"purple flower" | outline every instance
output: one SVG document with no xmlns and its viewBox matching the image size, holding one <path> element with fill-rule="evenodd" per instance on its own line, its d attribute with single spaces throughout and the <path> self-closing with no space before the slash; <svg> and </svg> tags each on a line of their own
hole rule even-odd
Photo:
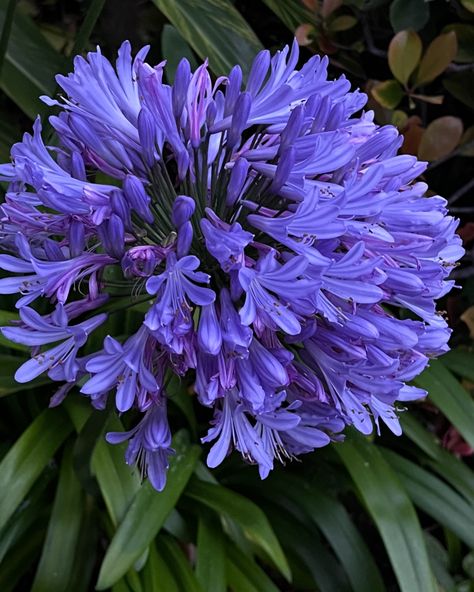
<svg viewBox="0 0 474 592">
<path fill-rule="evenodd" d="M 453 287 L 449 272 L 463 253 L 455 219 L 449 217 L 444 198 L 424 196 L 428 186 L 416 180 L 426 166 L 409 155 L 396 155 L 402 140 L 395 127 L 374 125 L 372 112 L 362 112 L 367 96 L 350 90 L 347 79 L 327 80 L 328 58 L 313 55 L 299 70 L 297 42 L 272 56 L 265 50 L 256 57 L 245 85 L 239 65 L 226 76 L 213 79 L 205 62 L 193 72 L 187 59 L 180 61 L 173 86 L 166 83 L 165 62 L 153 67 L 145 62 L 148 47 L 132 58 L 129 42 L 122 44 L 115 67 L 98 51 L 76 58 L 73 73 L 56 78 L 65 95 L 59 100 L 42 99 L 60 110 L 50 119 L 59 139 L 53 148 L 42 143 L 40 122 L 11 149 L 11 163 L 0 165 L 0 180 L 9 183 L 0 211 L 2 243 L 0 293 L 17 294 L 21 322 L 2 329 L 6 337 L 34 347 L 33 357 L 16 372 L 17 380 L 27 381 L 44 372 L 62 384 L 50 403 L 58 405 L 77 382 L 96 408 L 103 408 L 112 391 L 118 412 L 142 414 L 131 431 L 107 436 L 112 443 L 128 440 L 127 463 L 138 464 L 157 490 L 163 489 L 171 450 L 164 384 L 175 374 L 187 385 L 194 384 L 196 404 L 207 408 L 212 425 L 203 441 L 212 442 L 207 463 L 214 468 L 235 448 L 265 479 L 274 464 L 342 439 L 347 424 L 367 435 L 384 424 L 399 435 L 397 404 L 425 396 L 425 392 L 407 384 L 436 356 L 448 350 L 449 327 L 436 310 L 436 301 Z M 104 348 L 96 352 L 88 333 L 104 322 Z M 115 313 L 132 308 L 126 324 L 108 323 L 104 305 Z M 41 305 L 58 304 L 54 312 L 43 317 L 28 306 L 41 297 Z M 410 309 L 412 318 L 398 316 L 399 308 Z M 114 178 L 111 183 L 94 182 L 105 177 Z M 79 348 L 84 346 L 84 357 L 77 358 Z"/>
<path fill-rule="evenodd" d="M 21 325 L 1 328 L 2 334 L 7 338 L 14 342 L 33 347 L 36 354 L 19 368 L 14 376 L 19 383 L 27 383 L 46 371 L 53 380 L 72 382 L 76 379 L 79 368 L 76 358 L 78 351 L 86 342 L 89 334 L 106 321 L 107 315 L 100 314 L 93 317 L 76 325 L 69 326 L 65 309 L 60 303 L 49 318 L 42 317 L 34 310 L 25 306 L 20 309 Z M 58 342 L 62 343 L 39 353 L 40 346 Z"/>
</svg>

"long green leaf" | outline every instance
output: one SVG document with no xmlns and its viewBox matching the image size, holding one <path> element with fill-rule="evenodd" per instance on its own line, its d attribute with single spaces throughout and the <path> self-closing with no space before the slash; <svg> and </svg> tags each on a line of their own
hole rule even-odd
<svg viewBox="0 0 474 592">
<path fill-rule="evenodd" d="M 400 480 L 414 503 L 438 522 L 447 527 L 472 548 L 474 548 L 474 508 L 446 484 L 438 478 L 413 463 L 390 450 L 383 450 L 383 454 L 391 466 L 395 469 Z"/>
<path fill-rule="evenodd" d="M 422 464 L 427 465 L 440 475 L 462 494 L 470 504 L 474 506 L 474 471 L 466 464 L 442 447 L 432 434 L 426 429 L 410 414 L 404 414 L 401 420 L 404 434 L 419 446 L 428 456 L 417 455 Z"/>
<path fill-rule="evenodd" d="M 293 34 L 298 26 L 304 23 L 310 23 L 314 20 L 314 16 L 304 5 L 300 0 L 286 0 L 282 2 L 281 0 L 263 0 L 270 10 L 272 10 Z"/>
<path fill-rule="evenodd" d="M 76 551 L 80 530 L 83 506 L 83 497 L 79 482 L 74 472 L 72 460 L 72 448 L 67 448 L 63 457 L 58 485 L 45 541 L 32 588 L 32 592 L 69 592 L 71 575 L 76 559 Z M 72 587 L 75 582 L 71 582 Z"/>
<path fill-rule="evenodd" d="M 208 588 L 201 587 L 192 570 L 189 563 L 175 539 L 168 535 L 160 535 L 157 539 L 157 549 L 160 554 L 169 567 L 182 592 L 211 592 Z"/>
<path fill-rule="evenodd" d="M 158 552 L 154 543 L 151 543 L 150 547 L 148 559 L 142 571 L 142 576 L 145 592 L 179 592 L 179 588 L 167 563 Z"/>
<path fill-rule="evenodd" d="M 108 549 L 100 569 L 97 589 L 102 590 L 110 587 L 121 578 L 143 553 L 161 528 L 167 517 L 176 504 L 193 471 L 201 449 L 197 446 L 189 446 L 185 440 L 185 435 L 181 432 L 175 436 L 173 445 L 177 454 L 171 459 L 166 488 L 160 493 L 156 492 L 148 481 L 139 489 L 117 530 Z"/>
<path fill-rule="evenodd" d="M 57 53 L 48 43 L 31 19 L 18 10 L 16 10 L 14 17 L 3 67 L 1 85 L 3 90 L 26 114 L 32 118 L 46 109 L 38 97 L 43 94 L 54 94 L 55 86 L 54 74 L 64 70 L 66 63 L 65 58 Z M 0 29 L 4 25 L 9 4 L 9 0 L 0 0 Z"/>
<path fill-rule="evenodd" d="M 292 578 L 286 558 L 266 516 L 259 507 L 247 498 L 219 485 L 215 485 L 194 479 L 186 492 L 188 496 L 219 513 L 237 522 L 249 540 L 260 546 L 284 576 L 289 580 Z"/>
<path fill-rule="evenodd" d="M 226 555 L 231 564 L 235 568 L 241 573 L 243 573 L 253 587 L 260 592 L 278 592 L 278 588 L 276 586 L 264 571 L 259 567 L 260 566 L 236 546 L 230 543 L 226 547 Z"/>
<path fill-rule="evenodd" d="M 14 375 L 18 368 L 25 360 L 18 356 L 0 355 L 0 397 L 1 397 L 28 390 L 31 390 L 43 385 L 52 383 L 51 381 L 47 376 L 43 375 L 28 383 L 20 383 L 15 380 Z"/>
<path fill-rule="evenodd" d="M 137 472 L 132 470 L 125 462 L 124 455 L 127 444 L 112 446 L 106 442 L 102 435 L 98 440 L 93 453 L 91 463 L 92 471 L 96 478 L 110 517 L 114 526 L 118 526 L 136 494 L 140 488 L 140 481 Z M 111 416 L 106 427 L 106 431 L 123 431 L 123 427 L 119 419 L 115 416 Z"/>
<path fill-rule="evenodd" d="M 262 49 L 262 45 L 250 27 L 229 0 L 182 0 L 178 2 L 174 0 L 153 0 L 154 4 L 159 8 L 201 58 L 209 58 L 210 68 L 217 74 L 226 74 L 236 63 L 241 66 L 244 74 L 249 72 L 249 68 L 256 53 Z"/>
<path fill-rule="evenodd" d="M 276 533 L 289 559 L 293 572 L 294 564 L 291 560 L 297 561 L 297 568 L 301 568 L 306 580 L 309 575 L 321 592 L 351 592 L 351 588 L 345 572 L 333 554 L 329 551 L 318 530 L 308 519 L 303 523 L 285 506 L 274 504 L 265 504 L 265 510 Z M 311 588 L 311 584 L 302 586 L 305 590 Z M 296 585 L 298 573 L 294 572 L 294 579 Z"/>
<path fill-rule="evenodd" d="M 36 418 L 5 456 L 0 464 L 0 528 L 2 528 L 24 498 L 53 455 L 72 430 L 72 426 L 65 413 L 60 409 L 48 409 Z"/>
<path fill-rule="evenodd" d="M 86 47 L 97 21 L 103 9 L 106 0 L 90 0 L 88 8 L 84 19 L 80 29 L 77 35 L 71 52 L 73 56 L 82 53 Z"/>
<path fill-rule="evenodd" d="M 226 592 L 224 545 L 225 540 L 221 525 L 217 517 L 210 511 L 200 513 L 198 524 L 197 549 L 196 576 L 198 581 L 206 592 Z"/>
<path fill-rule="evenodd" d="M 441 362 L 454 373 L 458 374 L 462 377 L 474 381 L 474 351 L 456 348 L 450 351 L 441 358 Z"/>
<path fill-rule="evenodd" d="M 330 497 L 313 485 L 303 479 L 293 476 L 279 475 L 271 481 L 275 491 L 294 500 L 319 527 L 331 545 L 336 555 L 341 562 L 351 583 L 354 592 L 365 592 L 369 590 L 373 592 L 383 592 L 385 589 L 381 575 L 371 554 L 363 539 L 343 505 L 336 499 Z"/>
<path fill-rule="evenodd" d="M 430 399 L 452 423 L 463 436 L 470 445 L 474 448 L 474 402 L 471 396 L 462 386 L 449 370 L 439 361 L 432 360 L 430 365 L 415 381 L 417 385 L 427 390 L 429 394 Z"/>
<path fill-rule="evenodd" d="M 165 71 L 167 80 L 171 84 L 173 84 L 176 70 L 179 63 L 182 58 L 186 58 L 190 63 L 193 70 L 198 66 L 192 50 L 174 26 L 167 24 L 163 27 L 163 30 L 161 36 L 161 45 L 163 57 L 167 62 Z"/>
<path fill-rule="evenodd" d="M 377 526 L 385 545 L 402 592 L 412 592 L 419 590 L 425 592 L 436 592 L 433 575 L 431 571 L 420 525 L 415 511 L 406 492 L 395 474 L 375 446 L 363 438 L 358 437 L 339 445 L 335 445 L 334 449 L 340 456 L 369 512 Z"/>
</svg>

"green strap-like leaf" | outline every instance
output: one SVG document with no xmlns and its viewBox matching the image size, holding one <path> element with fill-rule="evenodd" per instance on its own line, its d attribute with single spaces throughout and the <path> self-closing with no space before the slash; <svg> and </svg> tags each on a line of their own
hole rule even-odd
<svg viewBox="0 0 474 592">
<path fill-rule="evenodd" d="M 449 370 L 440 361 L 432 360 L 430 365 L 415 381 L 417 385 L 427 390 L 429 394 L 430 399 L 451 422 L 473 448 L 474 446 L 474 402 L 471 396 L 462 386 Z"/>
<path fill-rule="evenodd" d="M 24 498 L 53 455 L 72 430 L 72 426 L 66 414 L 60 409 L 48 409 L 36 418 L 5 456 L 0 464 L 0 528 L 2 528 Z"/>
<path fill-rule="evenodd" d="M 336 499 L 330 497 L 313 485 L 300 478 L 293 476 L 278 475 L 278 478 L 273 480 L 275 490 L 281 494 L 289 497 L 304 510 L 308 517 L 318 525 L 344 567 L 354 592 L 383 592 L 385 589 L 381 575 L 371 554 L 363 539 L 343 505 Z"/>
<path fill-rule="evenodd" d="M 142 574 L 143 587 L 146 592 L 179 592 L 179 588 L 167 563 L 158 552 L 154 543 L 152 543 L 149 548 L 149 554 L 148 559 L 143 569 Z"/>
<path fill-rule="evenodd" d="M 201 58 L 209 58 L 210 67 L 216 75 L 227 74 L 235 64 L 239 64 L 245 74 L 249 72 L 249 68 L 256 53 L 262 49 L 262 45 L 250 27 L 229 0 L 153 0 L 154 4 L 159 8 Z"/>
<path fill-rule="evenodd" d="M 189 479 L 195 467 L 200 451 L 199 446 L 189 446 L 185 440 L 185 434 L 181 432 L 173 439 L 173 447 L 176 451 L 176 455 L 171 458 L 166 487 L 162 493 L 156 492 L 148 481 L 139 489 L 118 528 L 111 542 L 101 566 L 97 587 L 99 591 L 110 587 L 122 577 L 143 553 L 159 531 L 170 512 L 174 507 Z"/>
<path fill-rule="evenodd" d="M 450 370 L 464 378 L 466 378 L 471 381 L 474 381 L 474 352 L 457 348 L 450 351 L 441 358 L 441 362 Z"/>
<path fill-rule="evenodd" d="M 361 437 L 354 437 L 353 440 L 334 446 L 334 450 L 339 454 L 369 512 L 377 526 L 384 543 L 402 592 L 422 591 L 427 592 L 436 592 L 433 575 L 431 571 L 420 525 L 412 503 L 397 477 L 376 447 Z"/>
<path fill-rule="evenodd" d="M 237 570 L 247 578 L 251 586 L 260 592 L 278 592 L 278 589 L 269 577 L 255 561 L 247 555 L 241 551 L 238 547 L 231 543 L 226 544 L 226 555 L 231 564 L 234 569 L 237 568 Z M 229 585 L 233 582 L 229 581 Z"/>
<path fill-rule="evenodd" d="M 67 448 L 64 454 L 61 466 L 60 475 L 46 537 L 33 585 L 32 592 L 68 592 L 73 586 L 73 582 L 69 585 L 72 571 L 76 560 L 76 551 L 80 530 L 83 505 L 83 497 L 80 485 L 73 468 L 72 459 L 72 448 Z"/>
<path fill-rule="evenodd" d="M 157 550 L 164 560 L 173 574 L 174 579 L 178 584 L 180 591 L 185 592 L 211 592 L 207 587 L 201 587 L 195 575 L 191 569 L 190 564 L 179 545 L 173 537 L 168 535 L 162 534 L 157 539 Z"/>
<path fill-rule="evenodd" d="M 441 480 L 415 464 L 390 450 L 383 450 L 384 455 L 390 465 L 394 469 L 413 502 L 422 510 L 433 517 L 436 521 L 447 527 L 472 548 L 474 548 L 474 508 L 450 487 Z"/>
<path fill-rule="evenodd" d="M 56 86 L 54 78 L 55 74 L 64 70 L 66 63 L 65 58 L 57 53 L 48 43 L 31 19 L 18 10 L 16 10 L 14 17 L 2 72 L 1 88 L 26 114 L 32 118 L 45 109 L 38 97 L 43 94 L 53 94 Z M 2 28 L 6 18 L 9 2 L 8 0 L 0 0 L 0 28 Z"/>
<path fill-rule="evenodd" d="M 225 559 L 224 548 L 225 540 L 219 518 L 208 510 L 200 513 L 198 524 L 197 549 L 196 574 L 197 579 L 206 592 L 226 592 L 225 565 Z"/>
<path fill-rule="evenodd" d="M 290 581 L 291 575 L 286 558 L 266 516 L 259 507 L 247 498 L 219 485 L 215 485 L 194 479 L 186 492 L 188 496 L 211 508 L 215 511 L 235 521 L 243 530 L 248 539 L 261 547 L 285 577 Z"/>
<path fill-rule="evenodd" d="M 97 441 L 91 461 L 92 471 L 96 478 L 110 517 L 114 526 L 118 526 L 140 487 L 139 474 L 126 464 L 124 456 L 127 444 L 115 445 L 108 444 L 103 435 Z M 115 416 L 111 416 L 106 427 L 106 431 L 123 431 L 123 427 L 119 419 Z"/>
<path fill-rule="evenodd" d="M 161 36 L 161 45 L 163 57 L 167 62 L 165 71 L 167 80 L 169 84 L 173 84 L 176 70 L 179 63 L 182 58 L 186 58 L 190 63 L 193 70 L 198 66 L 192 50 L 175 27 L 169 24 L 166 24 L 163 29 Z"/>
<path fill-rule="evenodd" d="M 404 434 L 419 446 L 428 456 L 421 459 L 423 464 L 428 466 L 440 475 L 464 496 L 469 503 L 474 507 L 474 471 L 463 462 L 445 449 L 441 447 L 433 435 L 426 429 L 410 414 L 404 414 L 401 419 Z"/>
</svg>

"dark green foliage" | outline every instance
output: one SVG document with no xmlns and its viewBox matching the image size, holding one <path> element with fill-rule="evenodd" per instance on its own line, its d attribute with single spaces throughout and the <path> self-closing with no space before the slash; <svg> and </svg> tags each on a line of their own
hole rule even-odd
<svg viewBox="0 0 474 592">
<path fill-rule="evenodd" d="M 72 56 L 99 43 L 110 58 L 122 37 L 130 37 L 135 47 L 151 42 L 151 61 L 169 58 L 169 81 L 181 55 L 197 63 L 208 56 L 215 75 L 221 74 L 238 62 L 246 72 L 253 54 L 262 46 L 274 48 L 289 42 L 295 31 L 306 52 L 327 52 L 333 77 L 343 72 L 368 93 L 379 124 L 394 123 L 406 135 L 403 150 L 431 160 L 426 177 L 433 190 L 449 197 L 462 222 L 461 231 L 468 253 L 456 275 L 465 288 L 442 303 L 449 313 L 455 349 L 428 369 L 416 382 L 430 392 L 430 401 L 412 405 L 403 418 L 404 436 L 396 438 L 384 431 L 380 438 L 368 439 L 352 433 L 342 442 L 276 470 L 264 483 L 253 468 L 232 457 L 218 470 L 210 472 L 200 457 L 202 428 L 185 385 L 177 381 L 169 386 L 173 427 L 178 431 L 166 490 L 158 494 L 123 462 L 124 445 L 109 446 L 103 433 L 125 429 L 113 411 L 96 412 L 74 391 L 60 409 L 46 409 L 54 387 L 43 378 L 32 385 L 15 384 L 12 374 L 26 354 L 24 348 L 0 339 L 0 591 L 85 592 L 95 589 L 123 592 L 293 592 L 313 590 L 324 592 L 469 592 L 474 590 L 474 475 L 469 447 L 474 447 L 474 356 L 471 337 L 474 333 L 473 233 L 470 217 L 474 149 L 473 104 L 474 6 L 471 1 L 375 0 L 263 0 L 258 2 L 221 0 L 151 1 L 114 0 L 0 2 L 0 157 L 8 161 L 8 148 L 44 109 L 37 96 L 56 93 L 54 74 L 68 71 Z M 1 324 L 16 318 L 11 299 L 4 297 L 0 305 Z M 117 322 L 125 331 L 135 323 L 132 306 Z"/>
</svg>

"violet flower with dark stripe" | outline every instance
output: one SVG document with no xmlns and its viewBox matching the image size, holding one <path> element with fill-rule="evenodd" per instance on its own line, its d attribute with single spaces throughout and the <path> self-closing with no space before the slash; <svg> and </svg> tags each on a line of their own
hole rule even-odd
<svg viewBox="0 0 474 592">
<path fill-rule="evenodd" d="M 226 77 L 212 78 L 207 61 L 194 72 L 184 58 L 178 66 L 173 86 L 166 83 L 165 62 L 152 67 L 144 62 L 149 48 L 142 49 L 133 60 L 129 42 L 120 47 L 115 70 L 99 50 L 75 61 L 73 74 L 56 77 L 65 94 L 60 100 L 42 99 L 61 111 L 50 119 L 59 139 L 54 148 L 43 145 L 40 120 L 11 151 L 12 163 L 0 165 L 0 180 L 10 183 L 1 209 L 2 243 L 0 293 L 19 293 L 20 324 L 3 328 L 4 336 L 33 348 L 33 358 L 18 369 L 16 379 L 25 382 L 46 371 L 51 379 L 65 382 L 51 402 L 57 405 L 79 380 L 81 393 L 102 409 L 110 393 L 125 422 L 132 410 L 141 417 L 129 431 L 107 435 L 111 444 L 128 440 L 127 463 L 137 463 L 156 489 L 163 489 L 172 448 L 167 413 L 168 383 L 175 374 L 196 393 L 195 401 L 209 410 L 210 429 L 202 442 L 212 442 L 207 463 L 215 468 L 234 448 L 266 478 L 276 459 L 282 462 L 340 439 L 347 424 L 368 435 L 384 423 L 396 434 L 401 432 L 396 404 L 425 396 L 425 392 L 407 384 L 436 356 L 446 351 L 450 331 L 434 303 L 454 286 L 448 274 L 462 252 L 456 221 L 448 215 L 442 197 L 424 197 L 428 186 L 415 180 L 426 167 L 412 156 L 396 155 L 402 141 L 395 127 L 374 125 L 372 111 L 362 111 L 367 96 L 350 90 L 347 79 L 327 80 L 327 58 L 313 56 L 298 70 L 298 47 L 295 43 L 272 56 L 265 50 L 256 57 L 246 84 L 238 65 Z M 50 315 L 40 316 L 33 308 L 45 301 L 58 306 Z M 88 335 L 103 324 L 103 349 Z M 124 322 L 107 321 L 106 300 L 109 313 L 120 311 Z M 397 318 L 397 308 L 409 308 L 413 318 Z"/>
</svg>

